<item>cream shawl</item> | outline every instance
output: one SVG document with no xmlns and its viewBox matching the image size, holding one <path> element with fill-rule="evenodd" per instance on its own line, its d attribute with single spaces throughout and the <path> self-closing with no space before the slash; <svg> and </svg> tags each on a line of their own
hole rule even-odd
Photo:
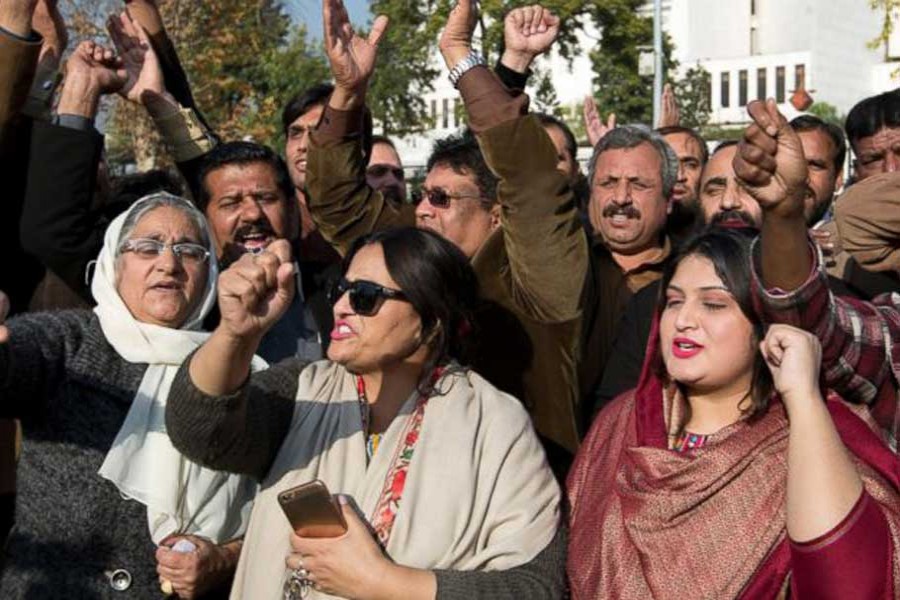
<svg viewBox="0 0 900 600">
<path fill-rule="evenodd" d="M 560 493 L 526 411 L 516 399 L 497 390 L 474 372 L 446 374 L 437 387 L 446 394 L 433 396 L 426 406 L 421 433 L 386 552 L 399 564 L 422 569 L 503 570 L 529 562 L 551 541 L 560 523 Z M 368 469 L 354 376 L 335 363 L 321 361 L 310 365 L 300 374 L 297 401 L 290 430 L 255 501 L 231 594 L 231 598 L 280 599 L 286 574 L 285 559 L 289 552 L 290 526 L 276 500 L 282 490 L 316 479 L 324 480 L 331 492 L 349 495 L 370 521 L 404 425 L 415 404 L 416 394 L 409 398 L 387 431 Z M 307 598 L 318 599 L 331 597 L 311 590 Z"/>
<path fill-rule="evenodd" d="M 140 322 L 133 317 L 116 290 L 115 264 L 120 234 L 127 216 L 147 202 L 165 195 L 174 201 L 181 200 L 167 194 L 155 194 L 139 200 L 111 223 L 107 230 L 92 282 L 92 293 L 97 303 L 96 312 L 105 338 L 123 359 L 132 363 L 149 364 L 124 422 L 99 471 L 100 475 L 114 484 L 124 496 L 138 501 L 147 506 L 148 527 L 151 538 L 157 544 L 172 533 L 196 534 L 220 543 L 241 535 L 245 528 L 256 486 L 251 478 L 207 469 L 183 457 L 172 445 L 165 428 L 165 406 L 172 380 L 186 357 L 202 345 L 209 335 L 199 330 L 216 300 L 217 264 L 211 242 L 207 282 L 200 303 L 180 330 Z M 254 369 L 265 368 L 265 362 L 255 357 Z"/>
</svg>

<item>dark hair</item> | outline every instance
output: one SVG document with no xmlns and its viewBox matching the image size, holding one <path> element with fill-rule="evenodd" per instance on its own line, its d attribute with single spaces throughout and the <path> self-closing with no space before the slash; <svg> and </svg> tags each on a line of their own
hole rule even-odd
<svg viewBox="0 0 900 600">
<path fill-rule="evenodd" d="M 845 129 L 851 145 L 856 152 L 856 143 L 863 138 L 871 136 L 886 127 L 900 127 L 900 91 L 895 90 L 864 99 L 853 107 L 847 117 L 845 124 Z"/>
<path fill-rule="evenodd" d="M 846 155 L 846 140 L 843 131 L 836 125 L 827 122 L 814 115 L 802 115 L 797 117 L 790 122 L 791 127 L 797 132 L 811 132 L 815 131 L 823 133 L 829 137 L 835 149 L 835 153 L 833 159 L 833 164 L 836 174 L 842 172 Z"/>
<path fill-rule="evenodd" d="M 435 142 L 425 170 L 429 173 L 436 165 L 447 166 L 460 175 L 474 175 L 477 186 L 485 199 L 485 204 L 492 204 L 496 202 L 496 191 L 499 180 L 487 166 L 474 134 L 468 129 L 460 135 L 450 135 Z"/>
<path fill-rule="evenodd" d="M 383 144 L 388 146 L 392 148 L 395 152 L 397 151 L 395 143 L 388 137 L 384 135 L 374 134 L 371 137 L 372 147 L 376 144 Z"/>
<path fill-rule="evenodd" d="M 211 172 L 229 165 L 245 165 L 257 163 L 268 164 L 274 171 L 277 185 L 284 195 L 286 200 L 290 200 L 294 193 L 294 187 L 284 160 L 269 147 L 252 142 L 236 141 L 217 145 L 210 152 L 203 156 L 196 177 L 198 194 L 195 201 L 201 211 L 205 211 L 211 199 L 210 193 L 206 185 L 206 179 Z"/>
<path fill-rule="evenodd" d="M 456 245 L 430 230 L 409 227 L 384 230 L 358 238 L 344 259 L 342 269 L 345 274 L 357 252 L 366 245 L 381 244 L 387 269 L 421 319 L 423 339 L 430 339 L 432 351 L 423 370 L 423 379 L 420 383 L 420 391 L 430 393 L 428 377 L 436 366 L 447 364 L 452 359 L 464 365 L 468 358 L 468 346 L 478 295 L 478 281 L 470 262 Z"/>
<path fill-rule="evenodd" d="M 571 129 L 560 119 L 552 115 L 544 113 L 534 113 L 543 127 L 557 127 L 562 133 L 565 139 L 565 145 L 570 154 L 573 161 L 577 162 L 577 141 Z"/>
<path fill-rule="evenodd" d="M 283 133 L 287 134 L 289 127 L 293 122 L 316 106 L 324 106 L 334 90 L 334 86 L 327 83 L 322 83 L 303 90 L 293 96 L 287 103 L 282 112 Z"/>
<path fill-rule="evenodd" d="M 685 134 L 691 137 L 699 146 L 701 150 L 701 167 L 705 165 L 709 159 L 709 150 L 706 142 L 700 134 L 694 129 L 678 125 L 658 128 L 656 131 L 664 137 L 670 135 Z"/>
<path fill-rule="evenodd" d="M 659 317 L 665 306 L 666 291 L 678 267 L 684 259 L 693 256 L 703 257 L 711 262 L 717 275 L 735 299 L 741 311 L 750 322 L 754 333 L 754 339 L 746 341 L 755 349 L 751 387 L 749 394 L 750 407 L 740 409 L 752 419 L 761 416 L 767 409 L 774 387 L 770 372 L 761 354 L 756 348 L 756 344 L 764 338 L 766 328 L 753 307 L 751 284 L 751 245 L 755 232 L 751 230 L 711 227 L 685 242 L 668 263 L 662 277 L 657 312 Z M 661 363 L 657 366 L 659 375 L 665 377 L 665 367 Z"/>
<path fill-rule="evenodd" d="M 739 142 L 738 140 L 725 140 L 716 145 L 712 152 L 710 155 L 710 158 L 719 152 L 724 149 L 735 146 L 738 146 Z"/>
<path fill-rule="evenodd" d="M 179 176 L 167 170 L 157 169 L 144 172 L 130 174 L 115 178 L 112 182 L 110 197 L 112 203 L 125 203 L 129 205 L 141 198 L 160 192 L 165 192 L 174 196 L 184 196 L 184 186 Z"/>
</svg>

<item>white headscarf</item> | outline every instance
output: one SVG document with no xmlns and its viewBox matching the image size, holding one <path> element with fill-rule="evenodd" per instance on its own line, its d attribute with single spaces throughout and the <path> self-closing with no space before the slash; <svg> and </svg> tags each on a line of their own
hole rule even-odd
<svg viewBox="0 0 900 600">
<path fill-rule="evenodd" d="M 106 339 L 122 358 L 131 363 L 148 363 L 148 367 L 125 420 L 99 471 L 100 475 L 114 483 L 123 495 L 147 505 L 149 533 L 157 545 L 169 534 L 196 534 L 220 543 L 244 534 L 256 486 L 251 479 L 201 467 L 184 457 L 173 446 L 165 429 L 165 407 L 172 380 L 185 358 L 204 343 L 210 334 L 198 331 L 215 303 L 218 268 L 207 222 L 187 200 L 163 193 L 143 197 L 111 223 L 106 232 L 103 247 L 98 257 L 91 290 L 97 305 L 95 311 Z M 209 257 L 206 284 L 201 301 L 180 330 L 142 322 L 134 318 L 116 290 L 115 264 L 123 226 L 128 216 L 146 204 L 163 198 L 183 206 L 186 212 L 195 211 L 208 240 Z M 254 369 L 265 368 L 265 361 L 254 359 Z"/>
</svg>

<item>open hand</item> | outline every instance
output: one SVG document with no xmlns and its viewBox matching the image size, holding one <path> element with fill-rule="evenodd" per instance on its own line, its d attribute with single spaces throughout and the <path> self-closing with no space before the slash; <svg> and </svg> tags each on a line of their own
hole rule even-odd
<svg viewBox="0 0 900 600">
<path fill-rule="evenodd" d="M 593 148 L 608 132 L 616 127 L 616 117 L 615 113 L 609 113 L 606 125 L 602 122 L 600 114 L 593 97 L 587 95 L 584 100 L 583 111 L 584 122 L 589 142 Z"/>
<path fill-rule="evenodd" d="M 260 337 L 280 319 L 292 301 L 295 291 L 294 266 L 292 262 L 290 244 L 285 240 L 277 240 L 269 245 L 266 250 L 259 254 L 247 253 L 220 274 L 218 285 L 218 298 L 221 317 L 220 328 L 225 328 L 234 338 L 251 338 Z"/>
<path fill-rule="evenodd" d="M 449 14 L 446 25 L 441 35 L 438 45 L 448 69 L 452 69 L 470 53 L 473 35 L 478 18 L 477 6 L 474 0 L 457 0 L 456 4 Z"/>
<path fill-rule="evenodd" d="M 548 51 L 558 36 L 560 25 L 560 19 L 539 5 L 534 5 L 516 8 L 506 15 L 504 22 L 504 51 L 501 61 L 508 67 L 521 73 L 525 73 L 535 57 Z"/>
<path fill-rule="evenodd" d="M 657 125 L 658 128 L 671 127 L 680 125 L 680 110 L 674 90 L 671 84 L 665 84 L 661 101 L 660 119 Z"/>
<path fill-rule="evenodd" d="M 760 344 L 760 350 L 772 374 L 774 385 L 789 412 L 797 409 L 798 405 L 813 399 L 821 399 L 819 380 L 821 361 L 821 345 L 817 337 L 810 333 L 788 325 L 775 324 L 770 326 L 765 338 Z"/>
<path fill-rule="evenodd" d="M 159 60 L 146 33 L 141 26 L 133 21 L 126 11 L 118 16 L 111 16 L 107 22 L 108 32 L 122 59 L 127 79 L 120 92 L 128 101 L 141 104 L 166 94 L 164 78 Z"/>
<path fill-rule="evenodd" d="M 388 18 L 383 15 L 377 16 L 366 39 L 354 32 L 342 0 L 323 0 L 323 8 L 325 52 L 330 64 L 335 83 L 335 96 L 343 102 L 361 102 L 365 95 L 369 80 L 373 73 L 379 44 L 388 27 Z"/>
<path fill-rule="evenodd" d="M 343 497 L 339 497 L 343 514 L 348 527 L 346 534 L 336 538 L 302 538 L 292 533 L 290 538 L 292 553 L 285 559 L 288 569 L 304 568 L 309 572 L 309 578 L 317 589 L 332 595 L 349 598 L 360 598 L 370 594 L 376 583 L 383 579 L 382 574 L 393 565 L 384 555 L 367 526 Z"/>
<path fill-rule="evenodd" d="M 753 122 L 745 131 L 733 161 L 733 166 L 737 179 L 763 209 L 786 217 L 802 215 L 807 188 L 808 168 L 799 137 L 790 126 L 787 120 L 778 110 L 774 100 L 770 99 L 765 102 L 753 101 L 747 107 Z"/>
</svg>

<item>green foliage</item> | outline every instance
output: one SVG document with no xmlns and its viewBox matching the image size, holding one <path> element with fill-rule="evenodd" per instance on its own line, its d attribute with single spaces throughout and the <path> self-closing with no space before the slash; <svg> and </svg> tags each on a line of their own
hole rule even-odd
<svg viewBox="0 0 900 600">
<path fill-rule="evenodd" d="M 838 109 L 834 106 L 826 102 L 815 102 L 809 109 L 807 112 L 818 117 L 824 121 L 835 125 L 842 128 L 845 120 L 844 116 L 839 114 Z"/>
<path fill-rule="evenodd" d="M 532 104 L 533 110 L 553 115 L 558 117 L 562 117 L 562 112 L 556 92 L 552 80 L 551 73 L 547 71 L 536 72 L 533 77 L 535 82 L 535 89 L 532 100 Z"/>
<path fill-rule="evenodd" d="M 652 123 L 652 95 L 653 76 L 640 76 L 638 68 L 641 47 L 653 50 L 653 19 L 639 14 L 637 10 L 644 4 L 643 0 L 604 0 L 593 5 L 592 14 L 594 21 L 602 35 L 600 43 L 590 54 L 595 75 L 593 82 L 598 106 L 604 114 L 615 112 L 619 123 L 641 122 Z M 672 73 L 678 66 L 671 57 L 672 45 L 666 35 L 663 46 L 663 67 L 665 73 Z"/>
<path fill-rule="evenodd" d="M 433 89 L 432 85 L 439 72 L 431 60 L 439 30 L 438 23 L 431 13 L 433 2 L 417 2 L 406 0 L 373 0 L 371 7 L 372 14 L 386 14 L 390 19 L 390 24 L 379 48 L 378 64 L 370 84 L 367 100 L 374 117 L 388 134 L 403 134 L 421 130 L 426 124 L 426 108 L 422 96 Z"/>
<path fill-rule="evenodd" d="M 874 51 L 883 46 L 884 50 L 884 59 L 889 60 L 889 53 L 888 43 L 895 26 L 894 17 L 897 10 L 900 9 L 900 0 L 869 0 L 869 5 L 872 10 L 883 14 L 882 28 L 877 37 L 868 42 L 868 47 Z"/>
<path fill-rule="evenodd" d="M 699 129 L 707 125 L 710 119 L 711 107 L 711 74 L 698 64 L 686 71 L 684 76 L 674 84 L 675 92 L 680 107 L 681 125 L 688 127 Z"/>
</svg>

